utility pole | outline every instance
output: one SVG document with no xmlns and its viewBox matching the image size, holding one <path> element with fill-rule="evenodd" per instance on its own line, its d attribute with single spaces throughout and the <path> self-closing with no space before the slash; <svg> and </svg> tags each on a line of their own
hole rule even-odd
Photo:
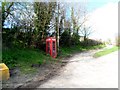
<svg viewBox="0 0 120 90">
<path fill-rule="evenodd" d="M 58 32 L 57 38 L 58 48 L 58 54 L 59 52 L 59 13 L 60 7 L 58 2 L 58 30 L 57 28 Z"/>
<path fill-rule="evenodd" d="M 56 24 L 56 33 L 57 45 L 57 51 L 59 54 L 59 9 L 60 11 L 59 1 L 57 4 L 57 11 Z"/>
</svg>

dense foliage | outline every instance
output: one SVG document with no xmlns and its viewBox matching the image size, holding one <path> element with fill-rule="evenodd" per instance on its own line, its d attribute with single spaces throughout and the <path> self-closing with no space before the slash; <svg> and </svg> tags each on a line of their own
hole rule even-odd
<svg viewBox="0 0 120 90">
<path fill-rule="evenodd" d="M 45 49 L 46 44 L 45 41 L 47 37 L 52 36 L 56 37 L 57 41 L 57 49 L 59 49 L 59 42 L 60 44 L 60 49 L 63 53 L 63 54 L 72 52 L 73 51 L 81 50 L 84 46 L 84 48 L 91 46 L 95 46 L 103 43 L 92 40 L 89 40 L 87 34 L 85 33 L 84 37 L 86 38 L 84 42 L 80 41 L 80 35 L 79 33 L 80 29 L 85 21 L 79 22 L 80 19 L 74 11 L 75 9 L 72 8 L 71 15 L 71 17 L 67 21 L 68 18 L 66 14 L 67 12 L 66 8 L 70 8 L 69 7 L 65 7 L 66 5 L 61 3 L 51 2 L 25 2 L 2 2 L 2 35 L 3 53 L 2 57 L 3 62 L 7 64 L 10 68 L 13 67 L 17 66 L 21 67 L 24 63 L 28 63 L 29 67 L 32 63 L 42 63 L 44 59 L 47 60 L 51 58 L 48 55 L 46 58 Z M 83 29 L 84 31 L 82 32 L 86 32 L 88 31 L 87 29 Z M 73 28 L 70 27 L 73 26 Z M 70 49 L 72 50 L 67 50 Z"/>
</svg>

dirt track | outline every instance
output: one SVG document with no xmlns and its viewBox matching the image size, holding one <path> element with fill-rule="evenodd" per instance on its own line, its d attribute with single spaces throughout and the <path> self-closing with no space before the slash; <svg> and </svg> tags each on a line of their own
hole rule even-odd
<svg viewBox="0 0 120 90">
<path fill-rule="evenodd" d="M 41 85 L 38 87 L 36 88 L 118 88 L 118 52 L 114 52 L 110 54 L 96 59 L 91 56 L 95 53 L 93 52 L 85 52 L 73 56 L 73 57 L 69 59 L 69 63 L 62 69 L 60 71 L 59 75 L 51 79 L 45 83 Z"/>
</svg>

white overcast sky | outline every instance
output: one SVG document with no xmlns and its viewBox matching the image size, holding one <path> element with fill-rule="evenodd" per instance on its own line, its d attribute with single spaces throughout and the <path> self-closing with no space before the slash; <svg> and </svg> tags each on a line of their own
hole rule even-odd
<svg viewBox="0 0 120 90">
<path fill-rule="evenodd" d="M 118 3 L 116 3 L 110 2 L 106 4 L 101 7 L 98 8 L 89 13 L 89 21 L 86 23 L 89 24 L 92 28 L 94 30 L 96 31 L 91 35 L 91 38 L 101 39 L 103 40 L 107 40 L 109 39 L 114 40 L 116 35 L 118 34 Z"/>
<path fill-rule="evenodd" d="M 87 8 L 88 17 L 89 15 L 89 21 L 85 24 L 87 24 L 89 27 L 90 25 L 92 30 L 93 28 L 94 32 L 95 33 L 91 34 L 90 38 L 97 39 L 99 39 L 106 40 L 111 39 L 113 42 L 115 38 L 118 34 L 118 0 L 97 0 L 99 1 L 95 0 L 74 0 L 75 2 L 70 3 L 73 4 L 74 7 L 77 7 L 77 5 L 79 6 L 78 4 L 82 5 L 79 3 L 83 2 L 87 3 L 85 5 L 86 10 Z M 69 11 L 66 13 L 69 14 Z M 72 0 L 67 0 L 70 1 Z"/>
</svg>

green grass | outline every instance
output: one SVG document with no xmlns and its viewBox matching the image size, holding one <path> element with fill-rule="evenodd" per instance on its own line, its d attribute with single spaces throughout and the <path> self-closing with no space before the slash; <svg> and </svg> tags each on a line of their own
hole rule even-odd
<svg viewBox="0 0 120 90">
<path fill-rule="evenodd" d="M 95 53 L 93 57 L 100 57 L 111 53 L 118 50 L 118 47 L 116 46 L 113 47 L 109 49 L 106 49 L 99 52 Z"/>
<path fill-rule="evenodd" d="M 51 58 L 50 55 L 46 55 L 46 53 L 40 50 L 36 49 L 27 49 L 17 48 L 13 48 L 9 49 L 9 48 L 3 50 L 2 55 L 2 62 L 6 64 L 9 68 L 10 69 L 16 68 L 16 67 L 20 68 L 21 72 L 26 74 L 33 73 L 37 71 L 37 68 L 33 67 L 30 66 L 33 64 L 43 64 L 44 62 L 49 63 L 50 61 L 59 60 L 59 61 L 64 57 L 70 56 L 69 55 L 74 53 L 83 51 L 88 50 L 100 48 L 104 47 L 103 45 L 84 47 L 77 45 L 79 46 L 69 47 L 64 47 L 60 48 L 61 53 L 60 53 L 56 59 Z"/>
<path fill-rule="evenodd" d="M 78 45 L 79 46 L 69 47 L 63 47 L 59 50 L 61 50 L 61 55 L 59 55 L 64 57 L 65 56 L 69 56 L 69 55 L 77 52 L 88 51 L 86 50 L 99 49 L 105 47 L 105 45 L 101 45 L 93 46 L 85 46 L 85 47 Z"/>
<path fill-rule="evenodd" d="M 33 49 L 23 49 L 11 48 L 13 49 L 9 49 L 3 50 L 2 57 L 3 61 L 2 59 L 3 63 L 4 63 L 11 69 L 17 67 L 21 68 L 20 69 L 23 73 L 27 73 L 32 72 L 37 70 L 33 67 L 30 66 L 33 64 L 43 64 L 43 60 L 45 62 L 47 62 L 47 60 L 51 60 L 52 58 L 49 56 L 45 54 L 46 53 L 42 51 L 35 49 L 37 50 Z"/>
</svg>

